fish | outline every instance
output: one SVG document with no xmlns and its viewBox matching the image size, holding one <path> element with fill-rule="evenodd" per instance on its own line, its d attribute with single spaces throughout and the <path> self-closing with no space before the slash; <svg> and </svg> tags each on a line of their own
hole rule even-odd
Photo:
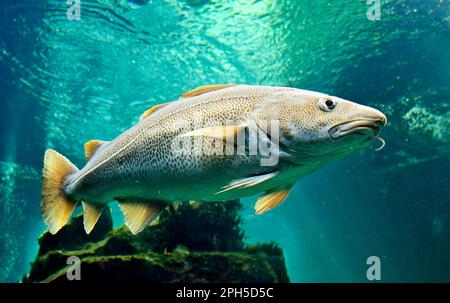
<svg viewBox="0 0 450 303">
<path fill-rule="evenodd" d="M 111 141 L 91 140 L 84 144 L 86 163 L 80 170 L 64 156 L 52 149 L 46 149 L 42 174 L 41 211 L 49 232 L 55 234 L 67 223 L 79 202 L 83 205 L 84 229 L 88 234 L 92 231 L 103 210 L 109 203 L 117 201 L 123 213 L 126 225 L 133 235 L 139 233 L 174 201 L 225 201 L 258 195 L 255 205 L 255 214 L 263 214 L 284 202 L 296 182 L 328 163 L 348 156 L 368 147 L 375 141 L 384 142 L 378 134 L 387 123 L 387 117 L 379 110 L 327 94 L 295 88 L 236 84 L 218 84 L 203 86 L 182 94 L 178 100 L 153 106 L 141 115 L 139 122 Z"/>
</svg>

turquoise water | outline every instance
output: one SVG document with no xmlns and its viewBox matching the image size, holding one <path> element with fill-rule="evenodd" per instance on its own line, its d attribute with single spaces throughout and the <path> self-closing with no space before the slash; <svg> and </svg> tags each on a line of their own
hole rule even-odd
<svg viewBox="0 0 450 303">
<path fill-rule="evenodd" d="M 294 282 L 366 282 L 366 257 L 377 256 L 381 258 L 382 281 L 450 281 L 450 90 L 450 2 L 445 0 L 414 0 L 381 1 L 380 20 L 368 20 L 366 1 L 300 1 L 290 0 L 268 1 L 145 0 L 81 1 L 80 20 L 68 20 L 66 13 L 70 5 L 62 1 L 3 0 L 0 9 L 0 89 L 2 118 L 0 122 L 0 281 L 19 281 L 37 252 L 37 237 L 45 230 L 39 210 L 40 190 L 40 173 L 45 148 L 53 147 L 81 167 L 84 161 L 83 143 L 91 139 L 110 140 L 137 122 L 140 114 L 153 105 L 176 99 L 180 93 L 205 84 L 239 83 L 288 86 L 323 92 L 379 108 L 388 116 L 389 124 L 382 134 L 388 145 L 379 153 L 370 149 L 326 167 L 299 182 L 283 205 L 261 216 L 251 216 L 253 199 L 245 199 L 244 217 L 247 242 L 272 241 L 279 243 L 284 250 L 289 276 Z M 120 226 L 122 217 L 115 209 L 115 223 Z"/>
</svg>

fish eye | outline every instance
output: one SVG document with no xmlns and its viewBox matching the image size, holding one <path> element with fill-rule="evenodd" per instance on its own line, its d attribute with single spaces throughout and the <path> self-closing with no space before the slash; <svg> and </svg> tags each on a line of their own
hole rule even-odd
<svg viewBox="0 0 450 303">
<path fill-rule="evenodd" d="M 330 111 L 336 107 L 337 103 L 334 101 L 330 99 L 325 99 L 327 100 L 321 100 L 319 104 L 319 108 L 323 110 L 324 111 Z"/>
</svg>

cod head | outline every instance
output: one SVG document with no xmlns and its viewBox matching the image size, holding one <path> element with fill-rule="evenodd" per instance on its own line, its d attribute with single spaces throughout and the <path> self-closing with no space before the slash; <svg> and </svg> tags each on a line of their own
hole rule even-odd
<svg viewBox="0 0 450 303">
<path fill-rule="evenodd" d="M 374 139 L 379 141 L 384 145 L 384 141 L 379 137 L 379 133 L 387 122 L 386 116 L 378 110 L 333 96 L 310 91 L 295 89 L 290 89 L 286 91 L 281 91 L 271 96 L 266 104 L 256 113 L 257 121 L 263 119 L 276 119 L 279 124 L 279 147 L 296 162 L 300 163 L 306 161 L 310 162 L 315 160 L 319 165 L 349 155 L 370 145 Z"/>
</svg>

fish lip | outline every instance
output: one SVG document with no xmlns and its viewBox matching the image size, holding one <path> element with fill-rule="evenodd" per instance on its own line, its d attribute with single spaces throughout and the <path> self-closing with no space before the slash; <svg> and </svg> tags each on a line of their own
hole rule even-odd
<svg viewBox="0 0 450 303">
<path fill-rule="evenodd" d="M 339 123 L 330 128 L 328 132 L 331 139 L 335 140 L 352 135 L 363 135 L 371 137 L 374 137 L 381 131 L 382 127 L 386 125 L 386 120 L 380 119 L 365 118 L 361 119 L 355 119 Z"/>
</svg>

